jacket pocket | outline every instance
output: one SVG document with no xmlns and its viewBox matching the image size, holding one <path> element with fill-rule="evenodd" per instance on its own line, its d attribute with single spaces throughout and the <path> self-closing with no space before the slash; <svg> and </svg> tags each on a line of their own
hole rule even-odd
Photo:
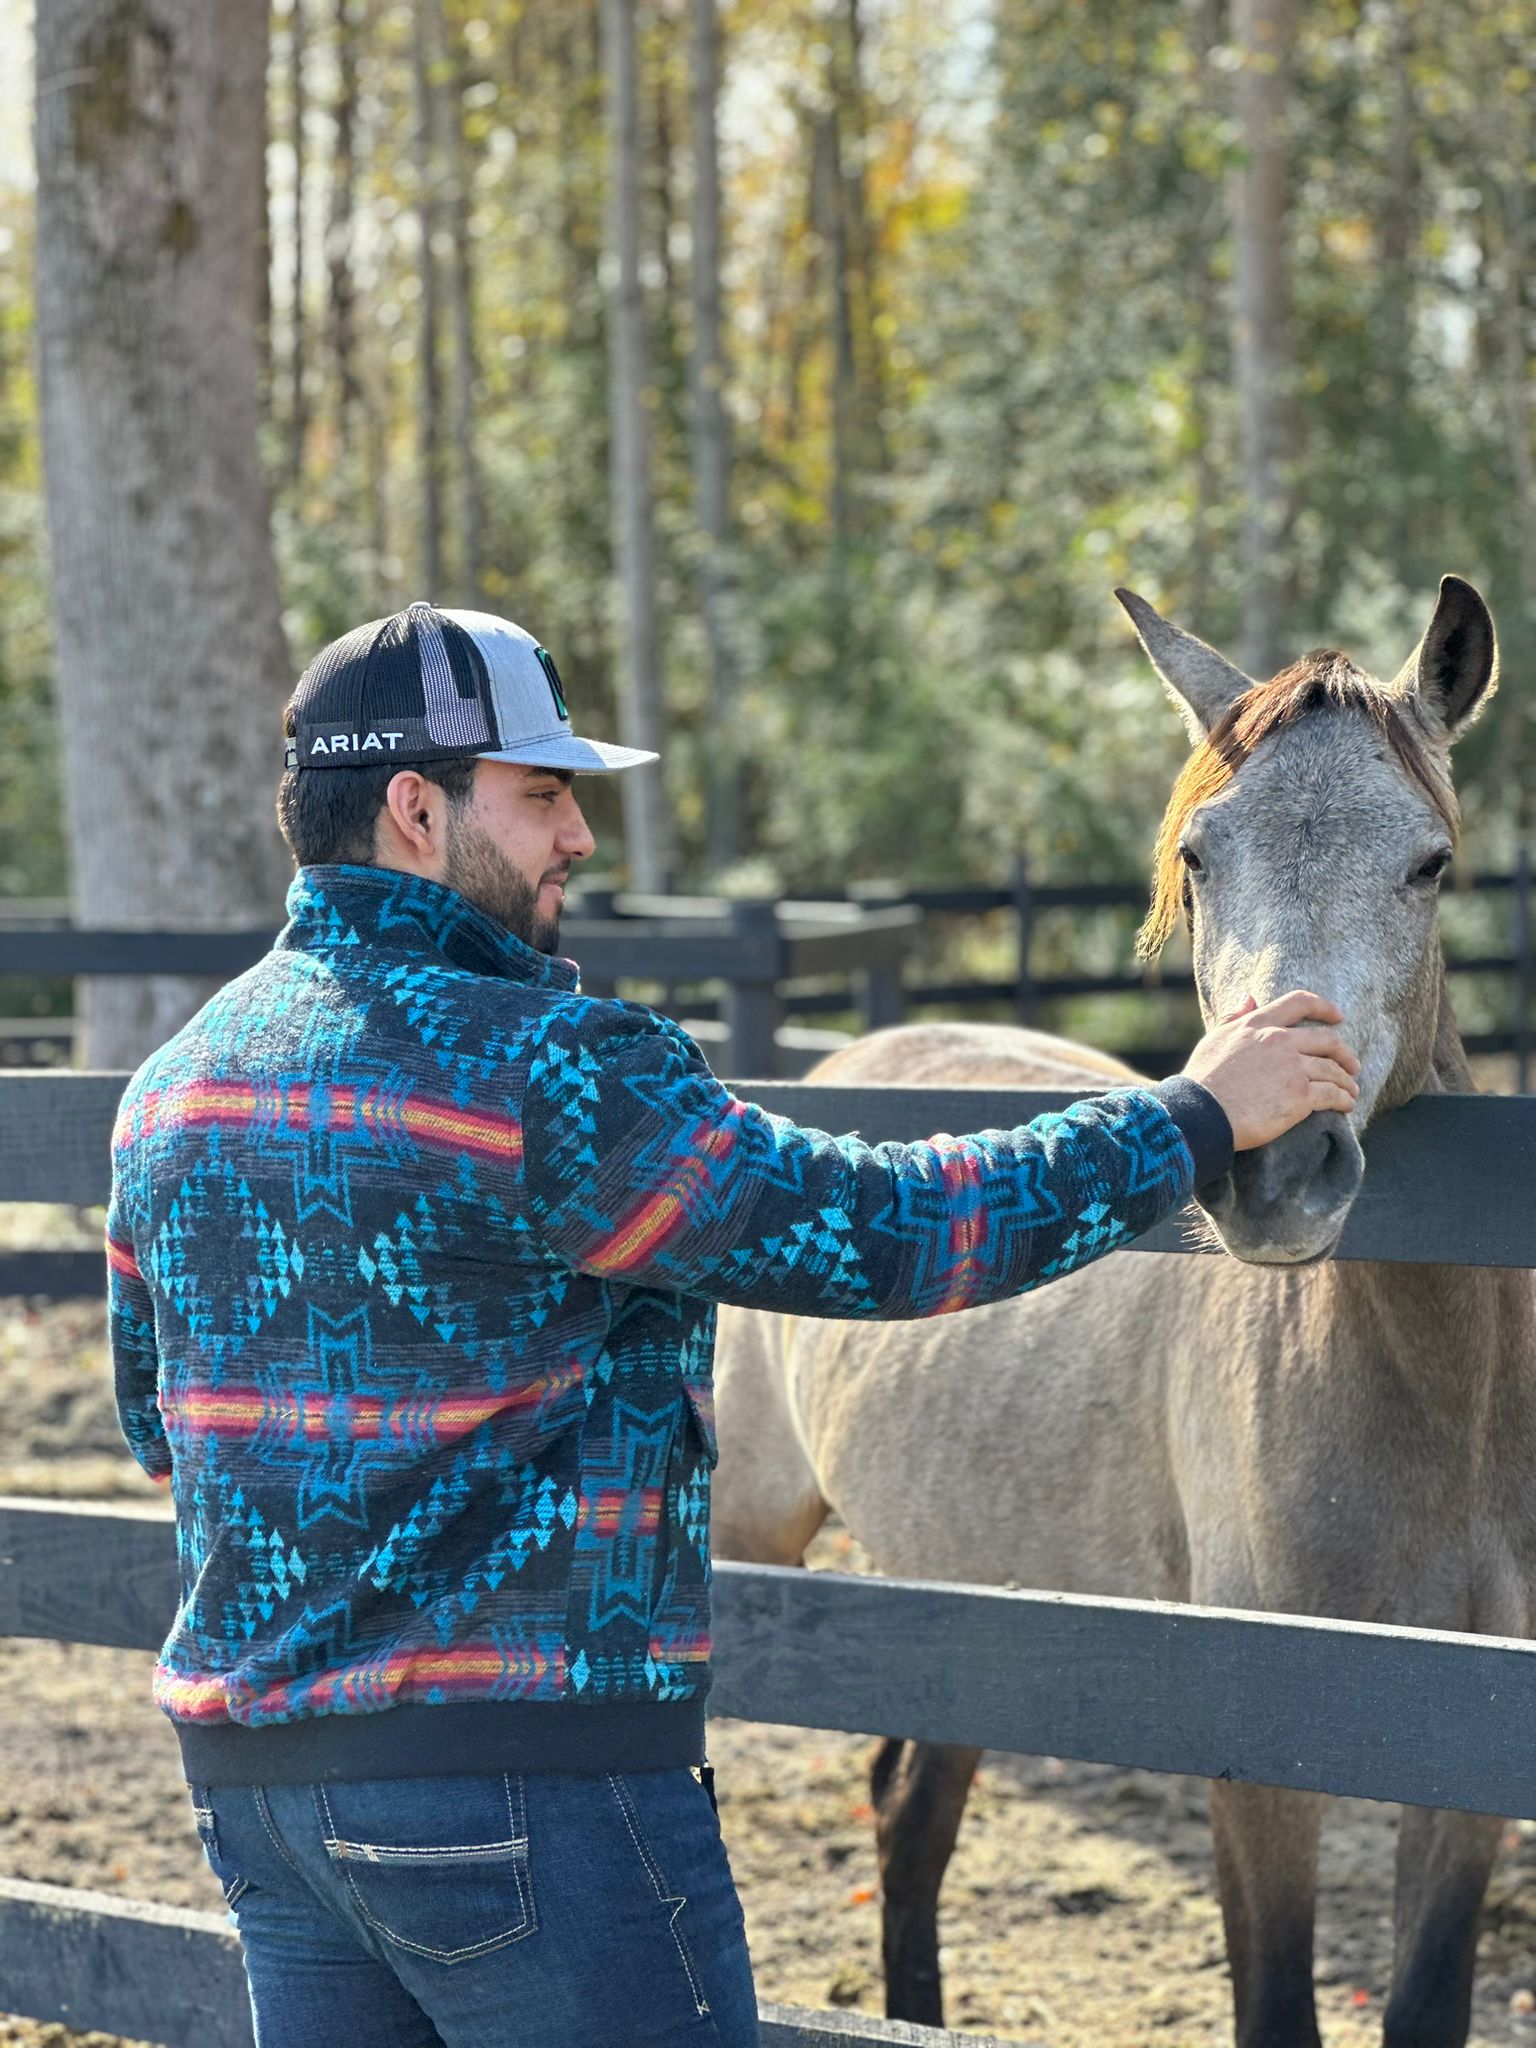
<svg viewBox="0 0 1536 2048">
<path fill-rule="evenodd" d="M 400 1948 L 446 1965 L 471 1960 L 536 1931 L 523 1779 L 503 1773 L 498 1776 L 320 1785 L 316 1791 L 325 1849 L 346 1882 L 354 1906 L 370 1927 Z"/>
</svg>

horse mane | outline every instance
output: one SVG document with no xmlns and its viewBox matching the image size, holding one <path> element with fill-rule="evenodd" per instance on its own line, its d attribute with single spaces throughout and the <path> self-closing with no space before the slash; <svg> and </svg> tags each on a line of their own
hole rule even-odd
<svg viewBox="0 0 1536 2048">
<path fill-rule="evenodd" d="M 1137 955 L 1153 959 L 1174 930 L 1184 904 L 1184 874 L 1179 849 L 1185 827 L 1194 810 L 1224 789 L 1260 743 L 1316 709 L 1363 713 L 1389 744 L 1405 772 L 1419 784 L 1455 839 L 1460 818 L 1447 774 L 1407 716 L 1401 701 L 1334 649 L 1309 652 L 1266 683 L 1255 686 L 1236 698 L 1192 755 L 1173 788 L 1157 837 L 1151 907 L 1137 938 Z"/>
</svg>

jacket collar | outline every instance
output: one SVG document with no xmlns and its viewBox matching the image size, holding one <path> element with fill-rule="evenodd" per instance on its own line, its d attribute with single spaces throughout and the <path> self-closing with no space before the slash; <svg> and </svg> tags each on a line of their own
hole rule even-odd
<svg viewBox="0 0 1536 2048">
<path fill-rule="evenodd" d="M 363 944 L 408 957 L 445 960 L 459 970 L 572 993 L 579 987 L 579 971 L 574 961 L 538 953 L 453 888 L 429 879 L 389 869 L 347 864 L 301 867 L 287 892 L 286 907 L 291 921 L 276 940 L 281 949 L 316 953 Z"/>
</svg>

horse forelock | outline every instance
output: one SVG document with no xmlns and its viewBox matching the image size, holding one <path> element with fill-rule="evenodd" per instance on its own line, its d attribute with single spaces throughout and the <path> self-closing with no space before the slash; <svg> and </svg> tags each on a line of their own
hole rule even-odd
<svg viewBox="0 0 1536 2048">
<path fill-rule="evenodd" d="M 1184 875 L 1179 846 L 1192 813 L 1230 784 L 1237 771 L 1262 742 L 1316 711 L 1364 713 L 1391 747 L 1404 772 L 1419 785 L 1455 840 L 1459 831 L 1459 814 L 1448 773 L 1409 717 L 1402 702 L 1335 649 L 1311 651 L 1272 678 L 1239 696 L 1192 754 L 1171 793 L 1156 842 L 1151 907 L 1137 939 L 1137 954 L 1149 959 L 1159 952 L 1178 922 L 1184 900 Z"/>
</svg>

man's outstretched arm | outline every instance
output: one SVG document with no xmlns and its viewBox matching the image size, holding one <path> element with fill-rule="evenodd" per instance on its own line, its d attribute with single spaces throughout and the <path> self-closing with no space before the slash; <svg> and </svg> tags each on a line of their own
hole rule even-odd
<svg viewBox="0 0 1536 2048">
<path fill-rule="evenodd" d="M 1186 1200 L 1194 1184 L 1226 1171 L 1235 1139 L 1261 1143 L 1315 1108 L 1348 1106 L 1353 1082 L 1345 1066 L 1315 1049 L 1327 1036 L 1270 1024 L 1270 1010 L 1229 1021 L 1199 1047 L 1189 1074 L 1157 1086 L 1122 1088 L 1014 1129 L 875 1146 L 795 1125 L 732 1096 L 677 1027 L 636 1006 L 594 1003 L 553 1019 L 529 1059 L 523 1098 L 523 1164 L 528 1220 L 550 1250 L 576 1269 L 606 1278 L 803 1315 L 881 1319 L 929 1316 L 1004 1298 L 1069 1272 L 1138 1235 Z"/>
</svg>

